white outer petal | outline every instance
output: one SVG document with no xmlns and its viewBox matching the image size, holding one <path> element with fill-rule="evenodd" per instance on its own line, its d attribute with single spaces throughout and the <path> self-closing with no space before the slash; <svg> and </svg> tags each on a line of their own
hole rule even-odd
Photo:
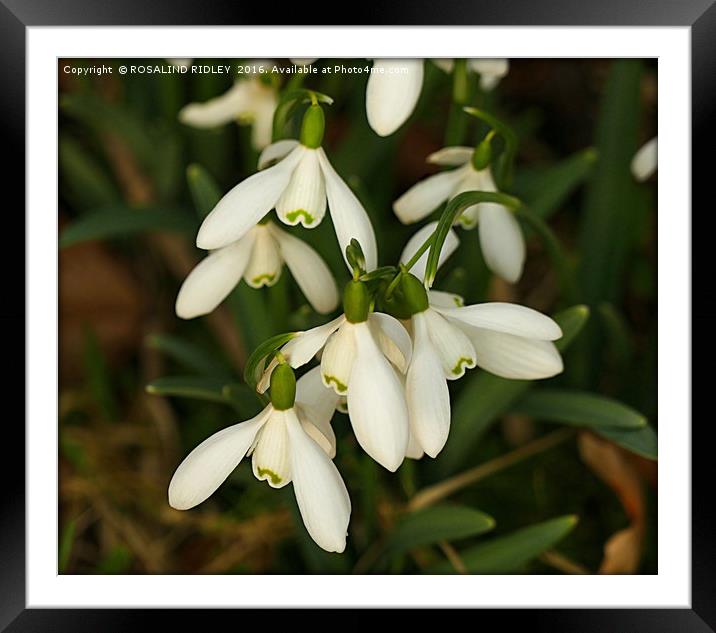
<svg viewBox="0 0 716 633">
<path fill-rule="evenodd" d="M 524 337 L 542 340 L 555 340 L 561 338 L 562 332 L 558 324 L 551 318 L 533 309 L 521 305 L 499 302 L 493 302 L 467 306 L 459 308 L 434 308 L 445 316 L 474 327 L 479 327 Z"/>
<path fill-rule="evenodd" d="M 341 251 L 347 264 L 345 249 L 353 238 L 357 239 L 361 246 L 365 257 L 367 272 L 377 268 L 378 257 L 376 240 L 373 228 L 367 213 L 358 199 L 348 186 L 335 171 L 321 147 L 317 151 L 322 171 L 325 178 L 326 191 L 329 209 Z"/>
<path fill-rule="evenodd" d="M 492 373 L 505 378 L 514 379 L 526 379 L 530 380 L 548 378 L 563 372 L 563 363 L 560 355 L 554 344 L 550 341 L 531 339 L 479 328 L 463 327 L 464 331 L 470 338 L 476 350 L 478 366 Z"/>
<path fill-rule="evenodd" d="M 408 445 L 406 452 L 406 457 L 412 459 L 420 459 L 424 456 L 425 452 L 420 445 L 415 435 L 411 428 Z"/>
<path fill-rule="evenodd" d="M 323 383 L 327 388 L 331 388 L 337 395 L 345 395 L 349 387 L 349 383 L 356 352 L 356 346 L 354 336 L 354 325 L 346 320 L 341 326 L 327 341 L 321 359 L 321 375 Z"/>
<path fill-rule="evenodd" d="M 244 281 L 253 288 L 260 288 L 264 286 L 272 286 L 279 280 L 282 270 L 283 262 L 276 239 L 266 225 L 259 225 L 252 231 L 256 236 L 247 268 L 244 273 Z"/>
<path fill-rule="evenodd" d="M 327 265 L 314 249 L 298 238 L 280 229 L 273 223 L 267 224 L 279 244 L 281 255 L 303 293 L 316 311 L 322 314 L 330 313 L 338 306 L 339 300 L 338 290 L 334 279 Z"/>
<path fill-rule="evenodd" d="M 475 72 L 480 75 L 480 86 L 485 91 L 490 91 L 497 85 L 502 78 L 508 74 L 509 70 L 509 61 L 506 59 L 473 59 L 468 62 L 469 67 Z"/>
<path fill-rule="evenodd" d="M 423 313 L 428 332 L 434 348 L 441 362 L 445 378 L 452 380 L 459 379 L 464 375 L 466 368 L 474 368 L 476 364 L 476 352 L 470 340 L 462 330 L 456 325 L 451 323 L 434 309 L 430 308 Z"/>
<path fill-rule="evenodd" d="M 327 455 L 332 458 L 336 455 L 336 438 L 331 425 L 331 421 L 340 399 L 332 389 L 325 387 L 322 380 L 320 365 L 305 373 L 297 382 L 296 395 L 296 404 L 301 413 L 302 425 L 305 420 L 309 425 L 304 425 L 304 430 L 326 450 L 321 439 L 313 433 L 310 427 L 317 430 L 328 443 Z"/>
<path fill-rule="evenodd" d="M 400 258 L 401 263 L 407 263 L 420 247 L 436 229 L 438 222 L 436 221 L 427 224 L 419 230 L 410 238 L 403 251 Z M 443 244 L 438 263 L 438 269 L 455 251 L 459 245 L 460 241 L 455 231 L 450 229 Z M 411 269 L 411 273 L 420 279 L 424 279 L 429 250 L 427 250 L 420 257 Z"/>
<path fill-rule="evenodd" d="M 183 107 L 178 114 L 179 121 L 190 126 L 200 128 L 210 128 L 225 124 L 235 120 L 238 114 L 245 111 L 251 104 L 251 89 L 248 81 L 238 81 L 225 93 L 202 103 L 191 103 Z"/>
<path fill-rule="evenodd" d="M 427 316 L 424 312 L 413 315 L 414 339 L 414 352 L 406 377 L 406 396 L 410 419 L 410 429 L 425 452 L 432 457 L 436 457 L 445 445 L 449 433 L 450 423 L 450 397 L 441 362 L 429 336 Z"/>
<path fill-rule="evenodd" d="M 427 156 L 426 162 L 433 164 L 444 166 L 460 166 L 470 161 L 475 150 L 475 147 L 455 146 L 443 148 Z"/>
<path fill-rule="evenodd" d="M 280 220 L 287 225 L 294 226 L 300 223 L 307 228 L 313 228 L 321 222 L 325 214 L 326 206 L 326 194 L 324 180 L 318 161 L 318 150 L 306 148 L 302 148 L 303 155 L 282 195 L 276 203 L 276 212 Z"/>
<path fill-rule="evenodd" d="M 272 488 L 281 488 L 288 484 L 291 480 L 289 441 L 286 425 L 286 417 L 287 411 L 280 411 L 274 410 L 260 430 L 252 457 L 252 469 L 255 477 L 261 481 L 267 481 Z"/>
<path fill-rule="evenodd" d="M 479 237 L 483 255 L 489 269 L 510 283 L 516 283 L 521 276 L 524 264 L 526 251 L 524 239 L 520 225 L 512 212 L 502 205 L 493 203 L 485 203 L 478 205 Z"/>
<path fill-rule="evenodd" d="M 642 182 L 648 179 L 657 169 L 658 156 L 657 145 L 657 137 L 654 137 L 642 146 L 635 154 L 631 162 L 631 170 L 632 174 L 637 181 Z"/>
<path fill-rule="evenodd" d="M 375 59 L 373 66 L 373 70 L 368 80 L 366 91 L 366 111 L 369 124 L 377 134 L 384 137 L 393 133 L 407 120 L 414 110 L 421 92 L 423 80 L 423 59 Z M 408 68 L 406 73 L 399 72 L 395 73 L 391 72 L 402 68 Z"/>
<path fill-rule="evenodd" d="M 180 510 L 190 509 L 207 499 L 225 480 L 247 453 L 259 431 L 273 410 L 270 405 L 252 419 L 226 428 L 214 434 L 200 444 L 184 459 L 175 472 L 169 485 L 168 496 L 169 504 L 174 508 Z"/>
<path fill-rule="evenodd" d="M 175 307 L 176 313 L 180 318 L 189 319 L 209 313 L 219 305 L 239 282 L 248 264 L 253 247 L 255 236 L 254 231 L 250 231 L 244 237 L 234 243 L 212 252 L 199 263 L 189 274 L 183 283 L 177 297 Z"/>
<path fill-rule="evenodd" d="M 378 312 L 372 312 L 367 319 L 374 337 L 384 355 L 403 373 L 406 373 L 412 354 L 412 342 L 409 334 L 401 322 L 390 315 Z"/>
<path fill-rule="evenodd" d="M 261 153 L 258 160 L 258 169 L 262 170 L 271 163 L 282 159 L 300 144 L 297 140 L 289 139 L 284 140 L 280 140 L 267 146 Z"/>
<path fill-rule="evenodd" d="M 298 420 L 295 416 L 287 416 L 287 427 L 290 440 L 291 468 L 296 499 L 305 527 L 314 541 L 325 550 L 331 552 L 342 552 L 345 548 L 348 525 L 350 519 L 351 505 L 346 487 L 336 467 L 319 445 L 304 432 Z"/>
<path fill-rule="evenodd" d="M 281 350 L 283 354 L 294 369 L 299 367 L 307 363 L 322 349 L 330 335 L 341 326 L 345 319 L 343 314 L 330 322 L 300 333 L 283 346 Z"/>
<path fill-rule="evenodd" d="M 354 324 L 354 332 L 356 339 L 357 355 L 353 367 L 347 400 L 349 415 L 357 440 L 363 449 L 374 459 L 390 471 L 395 471 L 403 461 L 407 448 L 409 436 L 409 417 L 402 384 L 396 372 L 380 351 L 367 324 Z"/>
<path fill-rule="evenodd" d="M 302 150 L 299 146 L 276 165 L 253 175 L 241 182 L 228 192 L 205 219 L 199 230 L 196 243 L 199 248 L 208 249 L 219 248 L 239 239 L 252 227 L 258 223 L 267 212 L 271 210 L 287 185 L 295 168 L 302 156 Z"/>
<path fill-rule="evenodd" d="M 454 170 L 434 174 L 419 182 L 404 193 L 393 204 L 394 213 L 403 224 L 410 224 L 425 218 L 444 202 L 452 197 L 466 173 L 462 167 Z"/>
<path fill-rule="evenodd" d="M 452 293 L 430 289 L 428 292 L 428 297 L 431 307 L 438 309 L 443 308 L 449 308 L 464 307 L 464 300 L 462 296 Z"/>
</svg>

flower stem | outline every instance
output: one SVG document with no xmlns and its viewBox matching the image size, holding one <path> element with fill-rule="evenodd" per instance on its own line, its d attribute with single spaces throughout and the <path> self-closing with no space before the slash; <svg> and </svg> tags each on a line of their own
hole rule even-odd
<svg viewBox="0 0 716 633">
<path fill-rule="evenodd" d="M 574 436 L 577 430 L 571 428 L 562 428 L 492 460 L 422 490 L 413 497 L 408 505 L 409 511 L 415 511 L 430 506 L 462 489 L 534 455 L 549 449 Z"/>
</svg>

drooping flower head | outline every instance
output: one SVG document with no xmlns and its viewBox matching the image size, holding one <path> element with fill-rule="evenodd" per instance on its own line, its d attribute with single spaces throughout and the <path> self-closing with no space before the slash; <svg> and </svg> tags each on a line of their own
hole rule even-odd
<svg viewBox="0 0 716 633">
<path fill-rule="evenodd" d="M 177 468 L 169 485 L 168 496 L 170 505 L 179 510 L 187 510 L 205 501 L 227 478 L 247 454 L 251 455 L 254 475 L 276 489 L 292 483 L 301 515 L 308 532 L 319 546 L 330 552 L 342 552 L 345 548 L 351 505 L 345 484 L 331 459 L 335 454 L 335 437 L 329 424 L 339 397 L 324 387 L 316 370 L 311 371 L 296 382 L 292 369 L 283 363 L 274 370 L 271 380 L 271 401 L 256 417 L 219 431 L 197 446 Z"/>
</svg>

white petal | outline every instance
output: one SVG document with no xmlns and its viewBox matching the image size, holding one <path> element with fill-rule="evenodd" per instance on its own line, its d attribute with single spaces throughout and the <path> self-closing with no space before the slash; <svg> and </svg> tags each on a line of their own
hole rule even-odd
<svg viewBox="0 0 716 633">
<path fill-rule="evenodd" d="M 287 416 L 287 426 L 290 440 L 291 468 L 296 499 L 305 527 L 314 541 L 325 550 L 331 552 L 342 552 L 345 548 L 351 505 L 346 487 L 336 467 L 325 453 L 303 430 L 295 416 Z"/>
<path fill-rule="evenodd" d="M 326 344 L 321 359 L 321 373 L 324 386 L 332 388 L 337 395 L 346 395 L 356 352 L 353 324 L 346 321 L 331 337 Z"/>
<path fill-rule="evenodd" d="M 400 372 L 405 373 L 412 355 L 412 342 L 406 329 L 397 319 L 385 313 L 374 312 L 369 315 L 368 322 L 374 338 L 385 356 L 398 368 Z"/>
<path fill-rule="evenodd" d="M 646 143 L 637 151 L 632 160 L 631 165 L 631 170 L 634 177 L 637 181 L 642 182 L 646 180 L 656 171 L 658 154 L 657 149 L 657 137 L 654 137 Z"/>
<path fill-rule="evenodd" d="M 192 270 L 183 283 L 177 297 L 175 308 L 177 314 L 180 318 L 187 319 L 210 313 L 219 305 L 239 282 L 247 266 L 253 246 L 255 235 L 254 231 L 250 231 L 247 235 L 234 243 L 212 252 L 206 257 Z"/>
<path fill-rule="evenodd" d="M 167 61 L 173 65 L 181 68 L 185 68 L 190 66 L 193 58 L 167 58 Z"/>
<path fill-rule="evenodd" d="M 219 248 L 239 239 L 265 215 L 275 204 L 288 184 L 292 173 L 303 154 L 302 148 L 298 147 L 276 165 L 253 175 L 240 183 L 228 192 L 205 219 L 199 230 L 196 243 L 199 248 L 208 249 Z"/>
<path fill-rule="evenodd" d="M 476 367 L 476 352 L 470 340 L 463 331 L 453 324 L 449 322 L 441 315 L 433 309 L 428 309 L 423 314 L 433 346 L 440 359 L 445 377 L 452 380 L 458 379 L 464 375 L 466 368 L 470 369 Z"/>
<path fill-rule="evenodd" d="M 259 433 L 256 446 L 253 452 L 252 467 L 255 477 L 261 481 L 266 480 L 272 488 L 281 488 L 291 481 L 289 441 L 286 425 L 286 415 L 289 411 L 278 411 L 274 410 L 271 414 Z"/>
<path fill-rule="evenodd" d="M 309 66 L 314 63 L 319 59 L 317 58 L 290 58 L 290 61 L 294 64 L 298 66 Z"/>
<path fill-rule="evenodd" d="M 519 224 L 513 213 L 501 204 L 484 203 L 479 205 L 479 235 L 483 255 L 489 269 L 510 283 L 516 283 L 521 276 L 525 259 L 525 241 Z"/>
<path fill-rule="evenodd" d="M 280 276 L 283 264 L 278 245 L 272 233 L 266 225 L 259 225 L 253 231 L 256 237 L 249 262 L 244 274 L 244 278 L 248 285 L 255 289 L 264 286 L 272 286 L 277 282 Z"/>
<path fill-rule="evenodd" d="M 470 68 L 474 71 L 480 74 L 480 86 L 485 91 L 491 91 L 509 71 L 509 61 L 506 59 L 473 59 L 468 62 Z"/>
<path fill-rule="evenodd" d="M 303 332 L 292 339 L 283 347 L 281 351 L 293 368 L 297 368 L 309 362 L 324 346 L 328 338 L 334 331 L 338 329 L 345 319 L 345 315 L 341 315 L 330 322 Z"/>
<path fill-rule="evenodd" d="M 303 293 L 316 311 L 322 314 L 330 313 L 338 306 L 339 298 L 336 283 L 327 265 L 314 249 L 298 238 L 282 230 L 272 223 L 267 224 L 278 243 L 281 255 Z"/>
<path fill-rule="evenodd" d="M 452 308 L 465 306 L 463 297 L 457 294 L 442 291 L 432 290 L 428 290 L 428 297 L 430 305 L 435 308 Z"/>
<path fill-rule="evenodd" d="M 449 58 L 434 58 L 432 60 L 435 65 L 444 72 L 449 74 L 453 71 L 454 65 L 454 60 Z"/>
<path fill-rule="evenodd" d="M 555 340 L 561 338 L 562 332 L 558 324 L 548 316 L 525 306 L 515 304 L 499 302 L 493 302 L 467 306 L 459 308 L 435 308 L 442 314 L 471 326 L 484 328 L 499 332 L 543 340 Z"/>
<path fill-rule="evenodd" d="M 235 120 L 238 115 L 251 105 L 251 91 L 248 80 L 235 83 L 226 93 L 202 103 L 191 103 L 183 107 L 178 116 L 181 123 L 199 128 L 212 128 Z"/>
<path fill-rule="evenodd" d="M 410 429 L 425 452 L 432 457 L 436 457 L 447 441 L 450 425 L 450 398 L 440 359 L 434 348 L 428 332 L 428 323 L 425 312 L 412 315 L 415 341 L 413 356 L 406 377 L 406 396 L 410 418 Z"/>
<path fill-rule="evenodd" d="M 427 224 L 414 234 L 407 243 L 400 258 L 401 263 L 407 263 L 411 258 L 436 229 L 438 222 L 436 221 Z M 439 269 L 443 264 L 459 246 L 459 238 L 454 230 L 450 229 L 444 242 L 441 250 L 438 264 Z M 413 266 L 410 272 L 420 279 L 424 279 L 429 250 L 424 252 Z"/>
<path fill-rule="evenodd" d="M 197 446 L 184 460 L 176 470 L 169 485 L 168 495 L 169 503 L 173 508 L 184 510 L 194 507 L 208 498 L 224 481 L 240 462 L 251 446 L 257 433 L 268 418 L 273 408 L 269 405 L 253 419 L 226 428 L 216 433 Z"/>
<path fill-rule="evenodd" d="M 478 366 L 499 376 L 512 379 L 538 379 L 551 377 L 562 372 L 563 364 L 560 354 L 554 344 L 550 341 L 531 339 L 479 328 L 464 327 L 476 350 Z"/>
<path fill-rule="evenodd" d="M 425 452 L 420 445 L 415 435 L 411 428 L 408 445 L 406 452 L 406 457 L 412 459 L 420 459 L 424 456 Z"/>
<path fill-rule="evenodd" d="M 258 169 L 261 170 L 265 168 L 271 163 L 282 159 L 300 144 L 297 140 L 289 139 L 281 140 L 267 146 L 261 153 L 258 160 Z"/>
<path fill-rule="evenodd" d="M 378 257 L 376 240 L 372 225 L 366 212 L 359 200 L 346 184 L 334 170 L 323 150 L 319 147 L 318 152 L 319 161 L 325 178 L 326 190 L 329 208 L 334 227 L 341 251 L 345 259 L 345 250 L 353 237 L 359 241 L 363 251 L 368 271 L 375 269 L 377 265 Z"/>
<path fill-rule="evenodd" d="M 385 137 L 396 131 L 411 115 L 417 103 L 423 83 L 423 59 L 375 59 L 373 69 L 368 81 L 366 91 L 366 110 L 368 122 L 373 130 L 379 135 Z"/>
<path fill-rule="evenodd" d="M 325 186 L 318 159 L 318 150 L 303 148 L 303 155 L 291 178 L 289 183 L 276 205 L 276 211 L 281 221 L 288 225 L 294 226 L 300 223 L 307 228 L 313 228 L 321 222 L 325 214 L 326 206 L 326 197 Z"/>
<path fill-rule="evenodd" d="M 403 224 L 410 224 L 425 218 L 444 202 L 450 198 L 465 175 L 464 169 L 459 169 L 439 173 L 428 177 L 412 187 L 396 200 L 393 204 L 394 213 Z"/>
<path fill-rule="evenodd" d="M 300 418 L 305 431 L 325 449 L 329 457 L 334 458 L 336 451 L 336 440 L 334 432 L 331 426 L 331 420 L 340 400 L 332 388 L 327 388 L 323 383 L 321 375 L 321 368 L 319 366 L 312 369 L 301 377 L 297 382 L 296 399 L 296 404 L 301 413 Z"/>
<path fill-rule="evenodd" d="M 354 324 L 357 353 L 352 372 L 347 401 L 350 419 L 357 439 L 362 448 L 374 459 L 390 471 L 395 471 L 403 461 L 407 448 L 409 431 L 408 412 L 402 384 L 395 371 L 380 351 L 367 324 Z"/>
<path fill-rule="evenodd" d="M 444 166 L 460 166 L 470 161 L 475 150 L 474 147 L 456 146 L 443 148 L 429 155 L 426 159 L 428 163 Z"/>
</svg>

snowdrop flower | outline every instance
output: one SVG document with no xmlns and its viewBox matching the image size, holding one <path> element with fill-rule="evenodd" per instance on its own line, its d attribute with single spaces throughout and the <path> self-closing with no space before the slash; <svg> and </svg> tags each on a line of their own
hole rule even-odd
<svg viewBox="0 0 716 633">
<path fill-rule="evenodd" d="M 654 137 L 642 146 L 635 154 L 631 162 L 631 171 L 634 178 L 639 182 L 643 182 L 649 179 L 655 172 L 657 168 L 657 137 Z"/>
<path fill-rule="evenodd" d="M 342 552 L 345 548 L 351 505 L 346 487 L 330 456 L 335 453 L 335 438 L 329 424 L 338 396 L 323 387 L 316 372 L 310 372 L 296 383 L 293 370 L 283 363 L 275 369 L 271 378 L 271 403 L 254 418 L 219 431 L 197 446 L 178 467 L 169 484 L 168 496 L 170 505 L 179 510 L 187 510 L 206 500 L 227 478 L 247 454 L 251 454 L 254 475 L 274 488 L 280 488 L 292 482 L 298 505 L 306 529 L 317 545 L 330 552 Z"/>
<path fill-rule="evenodd" d="M 191 66 L 192 58 L 167 58 L 168 62 L 177 67 L 182 69 L 186 69 Z"/>
<path fill-rule="evenodd" d="M 328 206 L 339 243 L 343 253 L 353 237 L 359 241 L 365 254 L 367 270 L 377 267 L 377 249 L 375 236 L 368 216 L 359 200 L 333 168 L 321 146 L 324 128 L 324 115 L 320 105 L 311 105 L 304 116 L 300 140 L 282 140 L 267 147 L 259 158 L 259 171 L 234 187 L 222 198 L 201 225 L 197 238 L 197 247 L 205 249 L 217 249 L 239 240 L 274 207 L 280 220 L 287 225 L 301 224 L 307 228 L 313 228 L 321 222 Z M 272 162 L 277 160 L 277 165 L 266 167 Z"/>
<path fill-rule="evenodd" d="M 509 61 L 506 59 L 469 59 L 467 62 L 467 68 L 480 75 L 480 86 L 484 92 L 491 91 L 509 71 Z M 450 59 L 434 59 L 433 62 L 442 70 L 447 73 L 451 73 L 454 68 L 454 60 Z"/>
<path fill-rule="evenodd" d="M 490 303 L 462 307 L 459 296 L 436 291 L 426 292 L 420 281 L 413 275 L 405 275 L 401 281 L 403 293 L 412 312 L 411 321 L 413 351 L 406 375 L 405 386 L 410 419 L 411 440 L 408 449 L 408 457 L 420 457 L 423 451 L 433 458 L 444 448 L 450 430 L 450 401 L 447 381 L 461 378 L 466 370 L 478 366 L 501 377 L 517 379 L 535 379 L 551 377 L 563 371 L 562 359 L 552 341 L 562 337 L 561 329 L 551 318 L 524 306 L 505 303 Z"/>
<path fill-rule="evenodd" d="M 496 192 L 497 188 L 489 166 L 479 169 L 475 167 L 475 149 L 468 147 L 448 147 L 431 154 L 427 159 L 428 163 L 444 166 L 453 166 L 458 168 L 432 175 L 412 187 L 394 202 L 393 209 L 399 220 L 405 224 L 416 222 L 426 217 L 441 204 L 466 191 L 479 191 Z M 468 230 L 480 225 L 479 235 L 482 251 L 488 267 L 495 273 L 512 284 L 520 278 L 525 260 L 525 242 L 519 224 L 511 211 L 501 204 L 484 202 L 468 207 L 456 221 Z"/>
<path fill-rule="evenodd" d="M 281 229 L 269 220 L 264 224 L 258 224 L 239 240 L 213 251 L 194 268 L 183 283 L 176 301 L 176 312 L 179 317 L 188 319 L 210 313 L 224 300 L 242 278 L 253 288 L 274 285 L 279 279 L 285 262 L 298 285 L 315 310 L 323 315 L 332 311 L 338 306 L 339 296 L 335 282 L 328 267 L 318 254 L 305 242 Z"/>
<path fill-rule="evenodd" d="M 373 68 L 367 83 L 366 94 L 366 111 L 369 124 L 377 134 L 384 137 L 393 134 L 409 117 L 415 108 L 422 88 L 423 78 L 423 60 L 411 59 L 376 59 L 373 64 Z"/>
<path fill-rule="evenodd" d="M 226 124 L 234 120 L 243 125 L 252 124 L 252 145 L 259 150 L 271 144 L 273 117 L 278 101 L 276 89 L 264 81 L 261 75 L 255 74 L 248 78 L 237 82 L 224 94 L 202 103 L 192 103 L 185 106 L 179 113 L 179 120 L 186 125 L 199 128 L 210 128 Z M 257 65 L 265 65 L 263 61 Z"/>
<path fill-rule="evenodd" d="M 344 314 L 330 322 L 299 334 L 281 349 L 281 354 L 292 367 L 299 367 L 309 362 L 322 349 L 320 370 L 323 383 L 339 396 L 347 396 L 348 414 L 358 442 L 371 457 L 390 471 L 395 471 L 402 462 L 407 450 L 409 435 L 408 412 L 403 386 L 399 373 L 406 371 L 411 355 L 411 342 L 408 333 L 398 320 L 387 314 L 370 312 L 370 299 L 365 284 L 359 281 L 350 281 L 344 292 Z M 277 363 L 272 363 L 264 374 L 270 374 Z M 265 388 L 265 376 L 258 388 Z"/>
</svg>

